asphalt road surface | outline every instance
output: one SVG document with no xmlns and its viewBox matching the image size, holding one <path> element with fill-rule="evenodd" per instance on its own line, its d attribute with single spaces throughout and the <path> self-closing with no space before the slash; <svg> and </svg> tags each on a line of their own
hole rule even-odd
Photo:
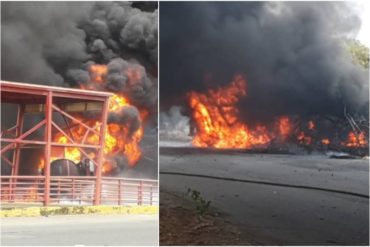
<svg viewBox="0 0 370 247">
<path fill-rule="evenodd" d="M 86 245 L 150 245 L 158 245 L 158 215 L 112 215 L 106 216 L 86 215 L 80 216 L 57 216 L 41 217 L 19 218 L 5 218 L 1 220 L 1 246 L 48 245 L 56 246 L 66 245 L 73 246 L 77 245 L 81 246 Z"/>
<path fill-rule="evenodd" d="M 255 244 L 280 245 L 369 245 L 369 160 L 348 160 L 330 159 L 323 155 L 289 155 L 226 153 L 213 153 L 203 154 L 199 152 L 187 151 L 183 149 L 161 151 L 161 172 L 160 177 L 161 189 L 179 194 L 185 195 L 188 188 L 199 190 L 204 198 L 211 201 L 212 206 L 219 210 L 242 230 L 245 242 L 251 242 Z"/>
</svg>

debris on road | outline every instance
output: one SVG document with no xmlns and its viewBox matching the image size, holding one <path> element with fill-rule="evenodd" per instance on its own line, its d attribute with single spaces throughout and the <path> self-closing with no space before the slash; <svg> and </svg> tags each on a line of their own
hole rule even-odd
<svg viewBox="0 0 370 247">
<path fill-rule="evenodd" d="M 228 222 L 219 214 L 210 211 L 202 215 L 197 212 L 191 202 L 181 197 L 165 191 L 161 191 L 160 208 L 160 245 L 240 245 L 240 231 Z"/>
</svg>

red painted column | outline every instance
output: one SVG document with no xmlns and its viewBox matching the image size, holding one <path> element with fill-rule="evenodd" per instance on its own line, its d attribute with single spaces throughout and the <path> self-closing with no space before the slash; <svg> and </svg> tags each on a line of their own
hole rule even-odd
<svg viewBox="0 0 370 247">
<path fill-rule="evenodd" d="M 44 173 L 45 179 L 44 200 L 44 206 L 48 206 L 49 205 L 50 195 L 50 163 L 51 149 L 52 119 L 52 98 L 53 96 L 51 91 L 49 91 L 46 99 L 45 116 L 46 121 L 45 128 L 45 139 L 46 143 L 45 148 L 45 155 L 44 159 L 45 159 Z"/>
<path fill-rule="evenodd" d="M 16 123 L 15 136 L 17 138 L 22 134 L 23 128 L 24 109 L 24 105 L 23 104 L 18 106 L 18 110 Z M 12 172 L 12 176 L 18 176 L 19 167 L 20 151 L 20 144 L 16 142 L 15 147 L 13 154 L 13 158 L 12 163 L 13 163 Z M 12 178 L 11 181 L 10 189 L 11 199 L 14 199 L 14 188 L 16 188 L 17 184 L 17 178 Z"/>
<path fill-rule="evenodd" d="M 107 126 L 108 112 L 109 98 L 107 98 L 104 103 L 103 105 L 101 123 L 99 144 L 100 148 L 98 152 L 97 163 L 97 165 L 95 173 L 96 179 L 96 183 L 94 199 L 94 205 L 98 205 L 100 204 L 101 194 L 101 184 L 102 168 L 104 157 L 105 137 L 105 131 Z"/>
<path fill-rule="evenodd" d="M 15 134 L 17 138 L 22 134 L 23 130 L 24 114 L 24 110 L 25 106 L 22 104 L 23 105 L 19 105 L 18 110 L 16 127 L 16 131 Z M 15 145 L 15 150 L 13 156 L 13 163 L 12 176 L 17 176 L 18 174 L 19 168 L 20 150 L 20 145 L 21 144 L 17 143 Z"/>
</svg>

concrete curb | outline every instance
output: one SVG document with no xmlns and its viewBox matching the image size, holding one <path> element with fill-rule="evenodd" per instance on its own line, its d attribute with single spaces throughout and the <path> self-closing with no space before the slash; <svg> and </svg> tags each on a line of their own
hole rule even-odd
<svg viewBox="0 0 370 247">
<path fill-rule="evenodd" d="M 61 215 L 86 215 L 90 214 L 107 215 L 118 214 L 122 215 L 154 214 L 158 214 L 159 206 L 111 206 L 104 205 L 100 206 L 63 206 L 41 207 L 13 208 L 0 209 L 0 218 L 15 217 L 34 217 L 38 216 Z"/>
</svg>

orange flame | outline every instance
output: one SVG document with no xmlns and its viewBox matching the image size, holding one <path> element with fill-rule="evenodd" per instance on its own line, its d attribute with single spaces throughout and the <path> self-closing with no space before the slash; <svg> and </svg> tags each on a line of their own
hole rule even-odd
<svg viewBox="0 0 370 247">
<path fill-rule="evenodd" d="M 206 93 L 190 92 L 188 95 L 188 103 L 193 111 L 192 115 L 196 123 L 197 131 L 196 135 L 193 140 L 193 145 L 201 147 L 228 148 L 250 148 L 254 146 L 259 146 L 267 144 L 271 140 L 264 126 L 257 126 L 255 130 L 248 129 L 248 126 L 240 122 L 238 118 L 238 111 L 235 106 L 241 96 L 246 96 L 246 82 L 244 77 L 238 74 L 229 85 L 215 90 L 210 90 Z"/>
<path fill-rule="evenodd" d="M 323 138 L 321 141 L 321 143 L 325 145 L 329 145 L 330 144 L 330 140 L 327 138 Z"/>
<path fill-rule="evenodd" d="M 306 145 L 310 145 L 312 141 L 312 138 L 310 136 L 304 135 L 306 134 L 302 131 L 301 130 L 297 136 L 297 139 L 300 144 Z"/>
<path fill-rule="evenodd" d="M 106 65 L 94 64 L 92 65 L 91 65 L 89 69 L 90 71 L 91 80 L 94 82 L 99 83 L 103 83 L 105 79 L 104 79 L 108 71 L 108 69 Z"/>
<path fill-rule="evenodd" d="M 247 84 L 243 75 L 236 75 L 232 81 L 228 85 L 215 89 L 211 89 L 204 93 L 194 92 L 190 92 L 187 96 L 188 104 L 192 112 L 191 114 L 196 128 L 195 135 L 192 141 L 194 146 L 202 147 L 225 148 L 241 148 L 246 149 L 258 147 L 265 147 L 271 143 L 273 139 L 280 141 L 285 141 L 294 134 L 297 143 L 301 145 L 322 148 L 331 144 L 331 140 L 327 137 L 317 140 L 319 132 L 312 135 L 316 128 L 316 124 L 314 120 L 308 120 L 306 128 L 302 129 L 294 125 L 288 116 L 281 116 L 273 123 L 274 127 L 269 130 L 265 127 L 273 124 L 265 125 L 258 125 L 252 129 L 247 123 L 240 122 L 237 105 L 241 97 L 247 96 Z M 348 140 L 341 143 L 345 146 L 353 148 L 366 147 L 368 143 L 367 135 L 363 132 L 359 133 L 351 132 L 348 135 Z M 208 81 L 212 78 L 207 78 Z"/>
<path fill-rule="evenodd" d="M 314 130 L 315 128 L 315 124 L 313 120 L 310 120 L 308 123 L 308 129 L 310 130 Z"/>
<path fill-rule="evenodd" d="M 290 135 L 292 128 L 289 117 L 284 116 L 279 119 L 279 132 L 283 139 L 285 139 Z"/>
<path fill-rule="evenodd" d="M 110 98 L 109 105 L 109 111 L 111 112 L 115 112 L 121 109 L 125 106 L 129 106 L 130 105 L 127 99 L 124 97 L 115 94 Z"/>
<path fill-rule="evenodd" d="M 347 142 L 346 140 L 345 146 L 352 148 L 362 147 L 366 147 L 368 143 L 366 139 L 365 133 L 364 132 L 360 132 L 359 134 L 354 133 L 356 132 L 351 131 L 350 133 L 349 131 Z"/>
<path fill-rule="evenodd" d="M 65 147 L 67 148 L 64 148 L 64 157 L 77 163 L 81 160 L 81 154 L 78 148 L 69 147 Z M 63 135 L 59 133 L 56 137 L 56 139 L 55 141 L 59 143 L 64 144 L 70 143 L 67 138 Z M 52 157 L 51 160 L 52 161 L 58 158 L 56 157 Z"/>
</svg>

